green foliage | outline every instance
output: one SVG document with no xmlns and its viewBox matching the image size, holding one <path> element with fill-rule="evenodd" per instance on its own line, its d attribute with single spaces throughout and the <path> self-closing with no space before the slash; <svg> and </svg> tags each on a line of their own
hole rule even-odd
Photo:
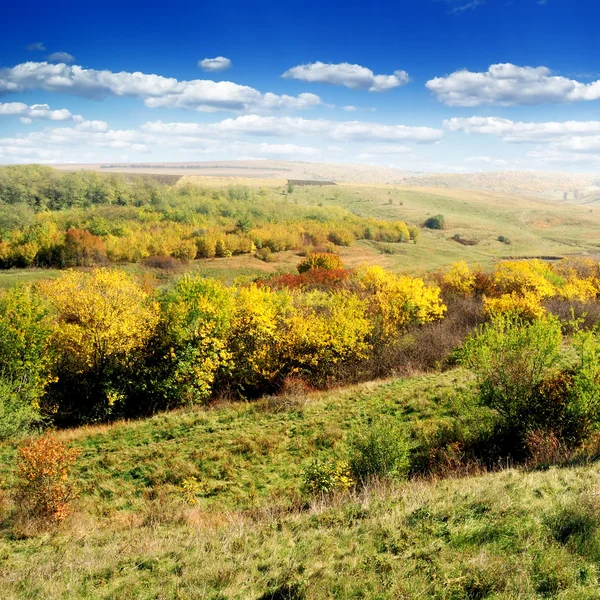
<svg viewBox="0 0 600 600">
<path fill-rule="evenodd" d="M 388 478 L 401 481 L 407 477 L 410 466 L 410 447 L 406 436 L 406 432 L 399 424 L 383 418 L 372 423 L 362 431 L 353 434 L 350 440 L 350 466 L 352 474 L 358 481 L 365 483 L 374 478 Z"/>
<path fill-rule="evenodd" d="M 153 351 L 156 355 L 155 392 L 166 396 L 160 404 L 163 408 L 180 404 L 201 402 L 211 394 L 214 380 L 218 371 L 229 366 L 231 357 L 227 345 L 233 310 L 233 297 L 231 291 L 219 282 L 185 275 L 177 283 L 173 289 L 164 294 L 162 301 L 162 315 L 158 338 L 155 343 L 158 347 Z"/>
<path fill-rule="evenodd" d="M 499 412 L 508 427 L 523 439 L 527 433 L 539 430 L 550 432 L 568 446 L 576 446 L 586 439 L 600 422 L 600 394 L 598 386 L 600 381 L 599 344 L 595 332 L 581 331 L 575 333 L 573 347 L 577 356 L 576 364 L 568 368 L 560 366 L 562 338 L 560 321 L 553 317 L 531 321 L 524 321 L 518 317 L 504 315 L 495 318 L 466 342 L 462 355 L 463 363 L 474 371 L 478 379 L 481 402 Z"/>
<path fill-rule="evenodd" d="M 337 491 L 342 492 L 348 491 L 354 484 L 348 463 L 339 460 L 331 459 L 316 459 L 304 469 L 302 488 L 305 493 L 309 495 L 326 495 Z"/>
<path fill-rule="evenodd" d="M 442 230 L 446 228 L 445 220 L 444 216 L 440 214 L 441 215 L 437 215 L 427 218 L 423 225 L 425 228 L 435 230 Z"/>
<path fill-rule="evenodd" d="M 26 398 L 20 395 L 15 389 L 17 386 L 13 383 L 0 379 L 0 441 L 16 439 L 30 432 L 37 426 L 42 424 L 42 420 L 37 406 Z"/>
<path fill-rule="evenodd" d="M 556 372 L 562 343 L 561 324 L 556 318 L 550 318 L 528 322 L 510 315 L 500 315 L 493 318 L 491 323 L 482 327 L 465 343 L 462 353 L 462 362 L 475 373 L 479 384 L 481 401 L 487 406 L 498 411 L 511 426 L 521 426 L 521 418 L 525 414 L 535 392 L 536 387 Z"/>
<path fill-rule="evenodd" d="M 25 204 L 5 205 L 0 205 L 0 240 L 6 238 L 12 231 L 32 226 L 35 222 L 35 213 L 30 207 Z"/>
<path fill-rule="evenodd" d="M 51 331 L 47 308 L 41 298 L 29 287 L 22 286 L 0 294 L 0 439 L 4 439 L 27 431 L 29 427 L 40 421 L 39 403 L 48 381 L 48 371 L 51 358 L 50 352 L 47 344 Z"/>
</svg>

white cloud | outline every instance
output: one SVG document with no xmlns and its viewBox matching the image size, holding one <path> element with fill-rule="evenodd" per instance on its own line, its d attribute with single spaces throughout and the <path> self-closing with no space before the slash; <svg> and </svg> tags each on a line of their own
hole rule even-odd
<svg viewBox="0 0 600 600">
<path fill-rule="evenodd" d="M 439 141 L 443 136 L 443 130 L 426 127 L 413 127 L 401 125 L 387 125 L 375 123 L 356 121 L 341 122 L 322 119 L 307 119 L 296 117 L 277 117 L 252 114 L 228 119 L 213 124 L 148 122 L 142 126 L 142 130 L 151 133 L 197 137 L 219 134 L 267 136 L 316 135 L 323 135 L 333 140 L 340 141 L 367 142 L 400 142 L 431 143 Z"/>
<path fill-rule="evenodd" d="M 138 72 L 113 72 L 106 70 L 85 69 L 76 65 L 70 66 L 64 63 L 52 64 L 45 62 L 26 62 L 11 68 L 0 69 L 0 93 L 17 92 L 39 89 L 95 98 L 110 96 L 131 96 L 141 98 L 148 107 L 171 107 L 208 112 L 220 110 L 243 111 L 266 111 L 282 109 L 300 109 L 313 107 L 322 104 L 321 98 L 314 94 L 305 93 L 297 96 L 280 95 L 260 92 L 254 88 L 225 81 L 198 80 L 182 81 L 157 75 Z"/>
<path fill-rule="evenodd" d="M 0 162 L 24 162 L 29 155 L 30 161 L 59 162 L 82 162 L 85 155 L 93 157 L 90 162 L 115 161 L 125 153 L 133 160 L 188 160 L 194 155 L 218 159 L 283 158 L 301 160 L 326 160 L 333 156 L 351 161 L 366 158 L 378 164 L 396 159 L 403 163 L 415 157 L 407 143 L 436 143 L 444 135 L 443 130 L 423 127 L 413 127 L 354 121 L 334 121 L 322 119 L 305 119 L 286 116 L 275 117 L 252 114 L 208 123 L 164 122 L 160 121 L 148 122 L 136 129 L 114 130 L 104 121 L 86 120 L 79 115 L 73 115 L 70 124 L 45 128 L 0 139 Z"/>
<path fill-rule="evenodd" d="M 30 123 L 32 119 L 38 119 L 56 121 L 65 121 L 72 118 L 72 115 L 68 109 L 51 110 L 48 104 L 39 104 L 29 105 L 19 102 L 13 102 L 11 103 L 0 103 L 0 116 L 17 116 L 21 117 L 21 122 Z"/>
<path fill-rule="evenodd" d="M 504 106 L 519 105 L 529 105 L 545 103 L 564 103 L 600 99 L 600 80 L 588 84 L 552 74 L 551 70 L 546 67 L 521 67 L 508 63 L 491 65 L 487 72 L 472 72 L 465 69 L 457 71 L 445 77 L 434 78 L 426 83 L 426 87 L 435 93 L 438 100 L 450 106 L 477 106 L 488 104 Z"/>
<path fill-rule="evenodd" d="M 522 143 L 557 142 L 567 140 L 575 136 L 581 136 L 600 135 L 600 121 L 530 122 L 515 122 L 511 120 L 497 117 L 472 117 L 468 118 L 454 118 L 444 121 L 444 127 L 451 131 L 462 131 L 468 133 L 495 135 L 507 142 Z"/>
<path fill-rule="evenodd" d="M 52 62 L 61 63 L 71 63 L 75 60 L 74 56 L 68 53 L 63 51 L 58 51 L 60 52 L 55 52 L 46 57 L 48 61 Z"/>
<path fill-rule="evenodd" d="M 366 89 L 372 92 L 383 92 L 404 85 L 409 82 L 409 77 L 406 71 L 396 70 L 392 75 L 375 75 L 372 70 L 362 66 L 348 63 L 328 64 L 319 61 L 314 63 L 296 66 L 283 73 L 282 77 L 309 82 L 325 83 L 335 85 L 341 85 L 353 89 Z"/>
<path fill-rule="evenodd" d="M 142 155 L 158 148 L 190 154 L 197 154 L 211 156 L 226 156 L 234 158 L 280 158 L 315 159 L 323 157 L 321 149 L 315 147 L 290 143 L 281 144 L 264 142 L 252 142 L 202 137 L 188 137 L 176 135 L 163 135 L 132 130 L 111 130 L 106 123 L 99 121 L 84 121 L 71 127 L 62 127 L 49 129 L 9 138 L 0 138 L 0 159 L 4 161 L 17 162 L 37 161 L 48 162 L 79 162 L 84 155 L 97 160 L 106 152 L 104 160 L 114 160 L 114 151 L 126 151 L 134 155 Z"/>
<path fill-rule="evenodd" d="M 466 11 L 474 9 L 484 4 L 484 0 L 472 0 L 469 2 L 463 3 L 456 5 L 450 9 L 449 14 L 461 14 Z"/>
<path fill-rule="evenodd" d="M 600 157 L 597 153 L 591 154 L 581 154 L 562 151 L 556 148 L 541 149 L 533 150 L 527 153 L 528 158 L 532 159 L 540 164 L 554 166 L 558 165 L 562 167 L 567 166 L 580 166 L 588 167 L 592 165 L 597 167 L 600 163 Z"/>
<path fill-rule="evenodd" d="M 504 142 L 537 144 L 535 148 L 527 153 L 527 157 L 533 159 L 537 164 L 571 166 L 581 164 L 600 162 L 600 121 L 530 122 L 517 122 L 497 117 L 472 117 L 470 118 L 455 118 L 444 121 L 444 127 L 451 131 L 459 131 L 471 134 L 491 135 L 501 138 Z M 478 157 L 471 158 L 474 162 Z"/>
<path fill-rule="evenodd" d="M 35 42 L 33 43 L 32 43 L 27 46 L 27 50 L 32 51 L 46 51 L 46 47 L 44 43 L 42 42 Z"/>
<path fill-rule="evenodd" d="M 198 61 L 198 66 L 203 70 L 209 72 L 215 72 L 222 71 L 228 69 L 232 66 L 232 61 L 228 58 L 219 56 L 214 58 L 206 58 L 202 60 Z"/>
</svg>

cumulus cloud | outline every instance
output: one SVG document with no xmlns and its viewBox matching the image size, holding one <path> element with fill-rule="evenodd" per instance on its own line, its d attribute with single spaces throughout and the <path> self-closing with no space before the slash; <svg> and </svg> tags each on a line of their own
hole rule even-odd
<svg viewBox="0 0 600 600">
<path fill-rule="evenodd" d="M 60 51 L 59 52 L 55 52 L 51 54 L 46 57 L 48 61 L 52 62 L 61 63 L 71 63 L 75 60 L 74 56 L 66 52 Z"/>
<path fill-rule="evenodd" d="M 285 137 L 293 135 L 323 135 L 335 141 L 370 142 L 400 142 L 433 143 L 443 138 L 443 130 L 426 127 L 413 127 L 402 125 L 389 125 L 358 121 L 349 121 L 341 122 L 322 119 L 307 119 L 296 117 L 279 117 L 251 114 L 210 124 L 186 123 L 165 123 L 161 121 L 149 122 L 141 126 L 144 132 L 172 135 L 197 137 L 228 134 L 233 135 L 276 136 Z"/>
<path fill-rule="evenodd" d="M 544 66 L 536 67 L 522 67 L 507 63 L 493 65 L 485 72 L 472 72 L 465 69 L 457 71 L 445 77 L 437 77 L 427 82 L 426 87 L 436 94 L 438 100 L 449 106 L 464 106 L 471 107 L 487 104 L 503 106 L 520 105 L 531 105 L 545 103 L 564 103 L 600 99 L 600 80 L 588 84 L 564 77 L 553 75 L 550 69 Z"/>
<path fill-rule="evenodd" d="M 198 61 L 198 66 L 203 70 L 207 72 L 216 72 L 226 70 L 232 66 L 232 61 L 228 58 L 220 56 L 213 58 L 206 58 L 202 60 Z"/>
<path fill-rule="evenodd" d="M 533 122 L 515 122 L 508 119 L 496 117 L 471 117 L 469 118 L 452 118 L 443 122 L 444 127 L 450 131 L 460 131 L 468 133 L 494 135 L 501 138 L 506 142 L 519 143 L 561 142 L 570 139 L 574 136 L 581 136 L 600 135 L 600 121 Z"/>
<path fill-rule="evenodd" d="M 138 72 L 113 72 L 106 70 L 85 69 L 80 66 L 62 63 L 54 64 L 46 62 L 26 62 L 13 67 L 0 69 L 0 93 L 19 92 L 38 89 L 99 99 L 109 96 L 129 96 L 141 98 L 148 107 L 167 107 L 208 112 L 221 110 L 242 111 L 252 110 L 261 111 L 310 108 L 322 104 L 321 98 L 315 94 L 305 93 L 293 96 L 262 93 L 251 87 L 224 81 L 198 80 L 182 81 L 157 75 Z"/>
<path fill-rule="evenodd" d="M 404 85 L 409 82 L 409 77 L 406 71 L 396 70 L 392 75 L 375 75 L 371 69 L 355 64 L 346 63 L 328 64 L 319 62 L 296 66 L 283 73 L 282 77 L 309 82 L 327 83 L 333 85 L 341 85 L 353 89 L 365 89 L 371 92 L 383 92 Z"/>
<path fill-rule="evenodd" d="M 575 165 L 592 161 L 600 160 L 600 121 L 531 122 L 515 122 L 508 119 L 496 117 L 471 117 L 469 118 L 455 118 L 444 121 L 444 127 L 449 131 L 496 136 L 506 142 L 536 144 L 535 148 L 527 153 L 528 157 L 540 163 L 549 164 Z"/>
<path fill-rule="evenodd" d="M 108 152 L 108 159 L 114 159 L 114 150 L 123 151 L 137 155 L 143 155 L 158 147 L 183 153 L 213 156 L 226 156 L 238 158 L 295 158 L 299 159 L 322 158 L 322 150 L 315 147 L 290 143 L 251 142 L 234 139 L 209 138 L 205 136 L 193 136 L 173 135 L 133 130 L 111 130 L 106 122 L 85 120 L 70 127 L 49 128 L 39 131 L 12 137 L 0 138 L 0 160 L 12 162 L 27 162 L 27 159 L 46 162 L 58 161 L 77 162 L 82 156 L 87 155 L 98 160 L 102 152 Z"/>
<path fill-rule="evenodd" d="M 19 102 L 14 102 L 10 103 L 0 103 L 0 116 L 17 116 L 21 117 L 21 122 L 30 124 L 32 119 L 38 119 L 54 121 L 65 121 L 71 119 L 73 116 L 68 109 L 51 110 L 48 104 L 39 104 L 29 105 Z"/>
<path fill-rule="evenodd" d="M 27 50 L 32 51 L 46 51 L 46 47 L 44 43 L 42 42 L 35 42 L 33 43 L 32 43 L 27 46 Z"/>
</svg>

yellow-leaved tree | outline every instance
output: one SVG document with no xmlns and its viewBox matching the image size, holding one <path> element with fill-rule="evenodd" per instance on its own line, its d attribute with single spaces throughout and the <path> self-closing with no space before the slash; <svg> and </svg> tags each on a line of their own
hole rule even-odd
<svg viewBox="0 0 600 600">
<path fill-rule="evenodd" d="M 154 378 L 153 386 L 154 401 L 158 403 L 156 408 L 164 409 L 178 404 L 201 402 L 210 396 L 217 371 L 231 367 L 231 354 L 227 346 L 234 306 L 232 290 L 216 280 L 206 279 L 196 276 L 184 276 L 163 296 L 160 332 L 154 348 L 156 360 L 149 378 Z"/>
<path fill-rule="evenodd" d="M 551 297 L 556 293 L 555 284 L 560 282 L 560 278 L 553 271 L 548 263 L 537 259 L 524 261 L 504 261 L 497 264 L 492 275 L 493 284 L 497 292 L 501 294 L 508 294 L 515 293 L 523 296 L 527 293 L 532 293 L 540 298 Z"/>
<path fill-rule="evenodd" d="M 450 270 L 442 276 L 442 286 L 449 291 L 458 294 L 468 296 L 473 294 L 475 290 L 476 280 L 476 274 L 471 268 L 466 261 L 463 260 L 452 264 Z"/>
<path fill-rule="evenodd" d="M 259 287 L 253 284 L 247 287 L 242 287 L 237 290 L 235 297 L 235 308 L 231 322 L 229 349 L 232 355 L 233 365 L 231 374 L 224 383 L 229 383 L 242 393 L 249 394 L 267 390 L 279 381 L 284 367 L 283 347 L 287 326 L 287 320 L 294 311 L 291 294 L 284 291 L 273 291 L 268 288 Z"/>
<path fill-rule="evenodd" d="M 76 422 L 106 419 L 115 409 L 115 405 L 122 401 L 127 382 L 127 367 L 136 352 L 140 351 L 153 334 L 159 318 L 158 306 L 141 287 L 122 271 L 99 269 L 89 273 L 68 271 L 56 280 L 39 283 L 39 289 L 54 309 L 55 321 L 53 344 L 56 354 L 54 371 L 57 381 L 48 388 L 45 409 L 54 413 L 57 421 Z"/>
<path fill-rule="evenodd" d="M 289 375 L 300 375 L 318 384 L 322 384 L 327 378 L 336 376 L 335 368 L 340 365 L 353 363 L 367 357 L 371 348 L 370 341 L 372 330 L 372 322 L 368 316 L 368 303 L 357 296 L 348 292 L 332 292 L 313 291 L 295 294 L 295 313 L 288 318 L 285 345 L 285 357 Z"/>
<path fill-rule="evenodd" d="M 447 310 L 446 306 L 442 302 L 440 289 L 435 286 L 429 286 L 420 278 L 396 275 L 386 272 L 382 267 L 374 266 L 357 271 L 357 279 L 359 287 L 367 296 L 371 314 L 377 317 L 378 323 L 376 334 L 380 341 L 385 341 L 391 339 L 400 331 L 413 324 L 424 324 L 442 318 Z"/>
</svg>

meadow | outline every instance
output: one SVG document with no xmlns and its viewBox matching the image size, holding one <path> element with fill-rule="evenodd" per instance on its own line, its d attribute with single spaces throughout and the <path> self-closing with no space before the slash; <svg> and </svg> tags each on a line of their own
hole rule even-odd
<svg viewBox="0 0 600 600">
<path fill-rule="evenodd" d="M 595 210 L 497 193 L 351 184 L 317 187 L 187 176 L 175 180 L 90 174 L 58 175 L 37 167 L 0 174 L 0 259 L 7 268 L 0 273 L 0 419 L 0 598 L 239 598 L 299 600 L 313 598 L 597 598 L 600 579 L 600 331 L 600 263 L 596 259 L 598 215 Z"/>
<path fill-rule="evenodd" d="M 543 469 L 516 468 L 415 479 L 404 484 L 375 483 L 357 492 L 307 500 L 301 496 L 302 470 L 311 454 L 341 452 L 348 434 L 386 413 L 408 428 L 430 430 L 461 418 L 472 409 L 469 377 L 460 369 L 445 373 L 365 384 L 338 391 L 289 397 L 277 407 L 268 399 L 249 405 L 220 405 L 162 414 L 141 422 L 94 426 L 60 432 L 59 438 L 82 451 L 72 475 L 82 491 L 75 513 L 54 532 L 14 534 L 10 519 L 3 521 L 0 540 L 0 592 L 3 598 L 362 598 L 597 598 L 600 542 L 600 508 L 598 504 L 598 468 L 591 455 L 576 462 Z M 5 486 L 11 484 L 14 445 L 3 445 L 2 476 Z"/>
</svg>

